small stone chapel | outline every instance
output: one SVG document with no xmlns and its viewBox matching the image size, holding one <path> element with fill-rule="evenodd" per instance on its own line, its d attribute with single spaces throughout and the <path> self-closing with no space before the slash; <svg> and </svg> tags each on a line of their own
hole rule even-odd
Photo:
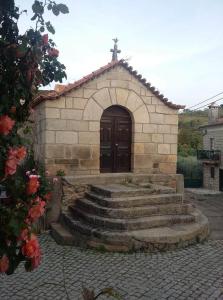
<svg viewBox="0 0 223 300">
<path fill-rule="evenodd" d="M 176 174 L 178 121 L 178 110 L 185 106 L 173 104 L 136 71 L 123 59 L 118 60 L 117 55 L 120 51 L 117 47 L 117 38 L 115 41 L 111 62 L 72 84 L 64 85 L 56 85 L 54 90 L 40 93 L 32 103 L 35 110 L 35 137 L 34 148 L 36 158 L 53 174 L 62 169 L 66 175 L 87 175 L 105 173 L 121 173 L 126 172 L 154 174 Z"/>
</svg>

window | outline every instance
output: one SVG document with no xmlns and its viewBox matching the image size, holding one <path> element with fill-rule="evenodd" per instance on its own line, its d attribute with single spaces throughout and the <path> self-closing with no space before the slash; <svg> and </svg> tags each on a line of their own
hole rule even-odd
<svg viewBox="0 0 223 300">
<path fill-rule="evenodd" d="M 214 180 L 215 176 L 215 167 L 211 167 L 210 170 L 210 174 L 212 179 L 213 178 Z"/>
<path fill-rule="evenodd" d="M 210 150 L 214 150 L 214 138 L 210 138 Z"/>
</svg>

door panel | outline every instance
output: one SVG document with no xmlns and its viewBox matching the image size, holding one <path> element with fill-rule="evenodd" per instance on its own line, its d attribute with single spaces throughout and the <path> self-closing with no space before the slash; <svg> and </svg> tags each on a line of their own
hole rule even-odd
<svg viewBox="0 0 223 300">
<path fill-rule="evenodd" d="M 113 106 L 103 112 L 100 127 L 101 125 L 100 134 L 101 132 L 100 141 L 100 168 L 101 172 L 129 172 L 131 169 L 131 133 L 132 135 L 131 126 L 131 120 L 130 116 L 128 112 L 122 108 L 117 106 Z"/>
</svg>

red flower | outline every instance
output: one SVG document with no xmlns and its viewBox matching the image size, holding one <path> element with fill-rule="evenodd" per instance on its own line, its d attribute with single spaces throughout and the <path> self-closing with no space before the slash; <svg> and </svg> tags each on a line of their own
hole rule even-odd
<svg viewBox="0 0 223 300">
<path fill-rule="evenodd" d="M 40 185 L 38 178 L 38 176 L 36 175 L 30 175 L 29 177 L 29 181 L 27 185 L 27 190 L 26 188 L 27 195 L 31 195 L 37 192 L 38 189 Z"/>
<path fill-rule="evenodd" d="M 2 115 L 4 116 L 0 116 L 0 134 L 6 135 L 9 134 L 9 133 L 13 127 L 15 123 L 15 121 L 11 119 L 11 118 L 6 115 Z"/>
<path fill-rule="evenodd" d="M 36 204 L 30 208 L 28 213 L 28 217 L 31 222 L 35 222 L 36 221 L 44 214 L 46 202 L 41 200 L 42 199 L 38 197 L 33 201 L 37 203 Z"/>
<path fill-rule="evenodd" d="M 4 254 L 2 257 L 1 259 L 0 257 L 0 273 L 4 273 L 7 272 L 7 271 L 9 267 L 9 261 L 8 257 Z"/>
<path fill-rule="evenodd" d="M 17 149 L 9 148 L 8 153 L 8 157 L 5 164 L 5 176 L 12 175 L 16 172 L 18 162 L 17 153 Z"/>
<path fill-rule="evenodd" d="M 32 258 L 40 256 L 40 247 L 37 238 L 33 233 L 28 241 L 27 239 L 25 243 L 22 247 L 22 254 L 27 257 L 30 258 Z"/>
<path fill-rule="evenodd" d="M 47 45 L 48 43 L 48 34 L 44 34 L 42 37 L 43 45 Z"/>
<path fill-rule="evenodd" d="M 47 201 L 50 201 L 52 197 L 52 193 L 50 192 L 48 192 L 48 193 L 44 195 L 44 199 Z"/>
<path fill-rule="evenodd" d="M 26 152 L 27 154 L 26 149 L 24 146 L 21 146 L 21 147 L 17 149 L 17 157 L 19 161 L 24 159 L 26 156 Z"/>
<path fill-rule="evenodd" d="M 31 259 L 32 270 L 38 267 L 41 261 L 41 253 L 39 250 L 39 255 L 35 256 L 32 258 Z"/>
<path fill-rule="evenodd" d="M 54 48 L 50 48 L 49 50 L 48 48 L 48 55 L 54 57 L 58 57 L 59 55 L 59 50 L 58 50 Z"/>
<path fill-rule="evenodd" d="M 18 241 L 24 241 L 28 240 L 29 235 L 29 231 L 28 228 L 26 228 L 22 230 L 18 238 Z"/>
<path fill-rule="evenodd" d="M 16 172 L 17 166 L 19 162 L 20 161 L 25 158 L 26 154 L 26 148 L 23 146 L 22 146 L 18 148 L 9 148 L 8 152 L 8 156 L 5 165 L 5 176 L 12 175 Z"/>
</svg>

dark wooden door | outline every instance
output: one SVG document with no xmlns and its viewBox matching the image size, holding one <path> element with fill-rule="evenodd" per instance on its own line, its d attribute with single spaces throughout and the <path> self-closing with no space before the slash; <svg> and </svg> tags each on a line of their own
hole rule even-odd
<svg viewBox="0 0 223 300">
<path fill-rule="evenodd" d="M 132 133 L 131 124 L 131 118 L 128 112 L 124 109 L 118 106 L 112 106 L 105 110 L 102 116 L 100 126 L 100 172 L 129 172 L 131 169 L 131 137 Z"/>
<path fill-rule="evenodd" d="M 223 170 L 221 169 L 219 169 L 219 190 L 222 191 L 223 191 Z"/>
</svg>

